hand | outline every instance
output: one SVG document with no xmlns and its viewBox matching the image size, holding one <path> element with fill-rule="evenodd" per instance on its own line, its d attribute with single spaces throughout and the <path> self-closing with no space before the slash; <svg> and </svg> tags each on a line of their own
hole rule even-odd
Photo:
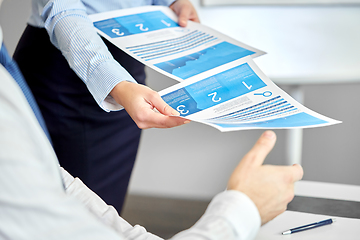
<svg viewBox="0 0 360 240">
<path fill-rule="evenodd" d="M 254 202 L 258 209 L 262 220 L 262 224 L 264 224 L 286 210 L 288 203 L 294 198 L 294 183 L 302 178 L 303 174 L 303 170 L 301 166 L 297 164 L 290 166 L 280 166 L 262 165 L 264 160 L 275 144 L 276 140 L 276 136 L 274 132 L 266 130 L 258 140 L 254 146 L 244 157 L 234 171 L 228 183 L 228 189 L 240 191 L 245 194 Z"/>
<path fill-rule="evenodd" d="M 175 2 L 170 5 L 170 9 L 172 9 L 178 17 L 178 22 L 181 27 L 186 27 L 188 19 L 189 20 L 200 23 L 198 22 L 200 22 L 196 11 L 194 7 L 189 0 L 176 0 Z"/>
<path fill-rule="evenodd" d="M 174 117 L 181 115 L 172 108 L 162 99 L 158 93 L 143 85 L 126 81 L 122 81 L 114 87 L 110 94 L 119 104 L 123 106 L 140 129 L 154 128 L 169 128 L 181 125 L 191 121 L 178 117 Z M 158 112 L 154 111 L 155 108 Z"/>
</svg>

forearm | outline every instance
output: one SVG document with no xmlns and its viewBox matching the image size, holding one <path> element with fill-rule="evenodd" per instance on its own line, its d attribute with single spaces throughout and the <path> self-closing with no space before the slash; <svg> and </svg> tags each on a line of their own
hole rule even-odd
<svg viewBox="0 0 360 240">
<path fill-rule="evenodd" d="M 50 37 L 51 42 L 60 50 L 73 70 L 86 85 L 100 107 L 107 111 L 121 109 L 122 107 L 113 101 L 113 105 L 108 105 L 106 99 L 109 95 L 110 91 L 119 83 L 124 80 L 135 82 L 131 75 L 114 59 L 104 43 L 96 31 L 86 12 L 86 8 L 78 1 L 72 1 L 68 0 L 60 4 L 60 1 L 50 1 L 44 8 L 42 14 L 46 29 Z"/>
<path fill-rule="evenodd" d="M 191 228 L 175 235 L 171 240 L 196 239 L 200 240 L 209 239 L 220 239 L 218 240 L 229 239 L 246 240 L 254 238 L 260 226 L 260 218 L 256 207 L 250 199 L 246 195 L 236 191 L 227 191 L 216 196 L 209 205 L 205 213 L 195 225 Z M 147 239 L 161 239 L 156 236 L 147 232 L 144 228 L 137 225 L 134 227 L 120 217 L 114 208 L 105 204 L 100 198 L 83 184 L 79 179 L 71 177 L 66 171 L 62 170 L 64 180 L 67 193 L 77 198 L 98 218 L 104 223 L 114 229 L 120 234 L 126 237 L 126 239 L 142 239 L 147 237 Z"/>
<path fill-rule="evenodd" d="M 40 9 L 37 14 L 41 15 L 42 22 L 37 25 L 43 25 L 46 29 L 50 37 L 50 41 L 60 50 L 73 70 L 86 85 L 96 101 L 105 111 L 122 109 L 122 106 L 116 103 L 109 94 L 112 89 L 119 83 L 123 81 L 127 81 L 136 82 L 132 76 L 114 59 L 95 29 L 92 22 L 88 16 L 88 12 L 96 12 L 103 11 L 107 9 L 120 9 L 126 7 L 131 7 L 140 6 L 143 1 L 125 1 L 116 3 L 112 2 L 106 4 L 96 3 L 94 9 L 86 7 L 81 0 L 38 0 L 33 8 Z M 148 1 L 147 4 L 170 6 L 175 0 L 155 0 L 153 1 Z"/>
<path fill-rule="evenodd" d="M 214 239 L 223 240 L 221 239 L 234 240 L 249 240 L 255 238 L 261 223 L 258 211 L 254 203 L 243 193 L 236 191 L 225 191 L 225 192 L 218 194 L 210 203 L 205 213 L 193 227 L 174 236 L 172 240 L 196 239 L 197 240 Z"/>
</svg>

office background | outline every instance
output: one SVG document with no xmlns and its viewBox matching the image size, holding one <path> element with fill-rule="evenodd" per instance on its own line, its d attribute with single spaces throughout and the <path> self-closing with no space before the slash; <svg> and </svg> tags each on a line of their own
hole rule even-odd
<svg viewBox="0 0 360 240">
<path fill-rule="evenodd" d="M 251 147 L 263 130 L 251 130 L 223 133 L 211 127 L 192 122 L 186 125 L 172 129 L 150 129 L 143 131 L 140 147 L 130 186 L 130 194 L 196 200 L 208 200 L 217 193 L 225 189 L 228 178 L 233 169 L 241 158 Z M 343 121 L 343 124 L 321 128 L 305 129 L 303 139 L 302 165 L 305 171 L 304 180 L 360 185 L 360 136 L 360 106 L 360 83 L 342 83 L 306 85 L 301 86 L 305 99 L 304 105 L 326 116 Z M 25 26 L 31 7 L 30 0 L 5 0 L 0 11 L 0 22 L 5 36 L 4 40 L 10 53 L 13 53 L 16 44 Z M 278 137 L 277 144 L 266 160 L 267 164 L 285 164 L 286 130 L 275 130 Z M 177 82 L 149 69 L 147 69 L 148 76 L 147 81 L 149 86 L 156 90 L 160 90 Z M 191 0 L 198 10 L 202 8 L 199 0 Z M 268 51 L 251 42 L 244 42 L 261 50 Z M 286 85 L 279 85 L 285 92 L 290 88 Z M 348 31 L 360 31 L 359 28 L 355 29 L 348 28 Z M 216 16 L 221 22 L 222 16 Z M 297 54 L 296 50 L 290 54 Z M 329 55 L 323 57 L 337 57 Z"/>
</svg>

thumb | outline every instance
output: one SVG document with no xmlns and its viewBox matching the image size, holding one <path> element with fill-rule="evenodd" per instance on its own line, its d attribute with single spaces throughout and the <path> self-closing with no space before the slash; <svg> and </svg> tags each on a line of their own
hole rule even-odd
<svg viewBox="0 0 360 240">
<path fill-rule="evenodd" d="M 276 140 L 276 134 L 272 131 L 265 131 L 260 137 L 255 144 L 251 150 L 246 155 L 244 160 L 248 162 L 250 164 L 254 166 L 258 166 L 262 165 L 266 157 L 274 147 Z"/>
<path fill-rule="evenodd" d="M 162 114 L 168 116 L 180 116 L 180 113 L 178 112 L 169 105 L 161 98 L 159 94 L 156 94 L 151 100 L 152 103 L 154 108 L 155 108 Z"/>
</svg>

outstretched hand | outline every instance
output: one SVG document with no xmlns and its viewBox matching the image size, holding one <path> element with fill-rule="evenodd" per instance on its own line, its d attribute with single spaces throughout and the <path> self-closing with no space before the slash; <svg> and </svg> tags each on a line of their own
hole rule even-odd
<svg viewBox="0 0 360 240">
<path fill-rule="evenodd" d="M 182 27 L 186 27 L 188 19 L 189 20 L 200 23 L 196 10 L 192 4 L 189 0 L 176 0 L 175 2 L 170 5 L 170 9 L 172 9 L 178 17 L 178 24 Z"/>
<path fill-rule="evenodd" d="M 263 224 L 271 220 L 278 215 L 286 210 L 288 203 L 294 198 L 294 183 L 302 178 L 303 174 L 303 170 L 301 166 L 297 164 L 290 166 L 279 166 L 263 165 L 264 160 L 274 146 L 276 141 L 276 136 L 274 132 L 270 131 L 265 131 L 253 147 L 244 157 L 234 171 L 230 178 L 228 185 L 228 190 L 237 190 L 244 193 L 254 202 L 258 209 L 261 217 L 262 223 Z"/>
<path fill-rule="evenodd" d="M 143 85 L 126 81 L 123 81 L 116 85 L 110 93 L 115 100 L 121 105 L 122 105 L 140 129 L 157 128 L 169 128 L 182 125 L 191 121 L 178 117 L 181 114 L 172 108 L 161 98 L 159 94 L 148 87 Z"/>
</svg>

